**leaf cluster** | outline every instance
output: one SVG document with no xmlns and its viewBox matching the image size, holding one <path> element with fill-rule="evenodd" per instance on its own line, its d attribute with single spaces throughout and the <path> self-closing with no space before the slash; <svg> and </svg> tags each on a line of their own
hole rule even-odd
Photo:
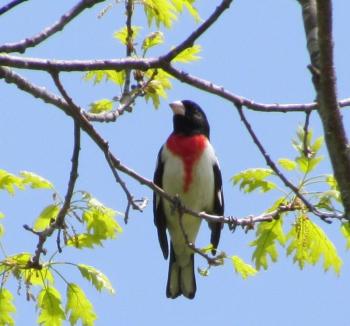
<svg viewBox="0 0 350 326">
<path fill-rule="evenodd" d="M 118 40 L 120 44 L 130 50 L 132 58 L 145 58 L 150 50 L 157 46 L 162 45 L 165 41 L 164 33 L 159 29 L 162 27 L 171 28 L 178 15 L 182 13 L 186 8 L 191 15 L 196 21 L 200 20 L 198 12 L 194 6 L 194 0 L 145 0 L 138 4 L 142 6 L 148 22 L 149 33 L 142 38 L 142 27 L 135 25 L 122 27 L 113 34 L 114 38 Z M 110 82 L 119 87 L 122 94 L 111 99 L 106 98 L 95 101 L 90 104 L 90 112 L 98 114 L 113 110 L 115 101 L 122 103 L 131 96 L 143 96 L 147 103 L 150 99 L 154 107 L 159 108 L 161 98 L 166 98 L 168 90 L 172 87 L 170 75 L 161 69 L 150 69 L 145 72 L 137 70 L 128 72 L 124 71 L 114 71 L 108 70 L 90 71 L 86 73 L 84 79 L 87 81 L 91 81 L 95 84 L 99 84 L 103 81 Z M 198 53 L 202 50 L 198 44 L 181 51 L 173 60 L 173 62 L 188 63 L 199 59 Z M 131 75 L 133 79 L 130 92 L 125 93 L 125 87 L 130 81 L 127 75 Z M 157 29 L 153 30 L 154 25 Z"/>
<path fill-rule="evenodd" d="M 34 268 L 31 264 L 32 254 L 24 252 L 9 256 L 5 255 L 4 259 L 0 260 L 0 277 L 1 281 L 0 288 L 0 325 L 14 325 L 13 315 L 15 311 L 12 294 L 5 286 L 9 279 L 14 278 L 21 289 L 21 284 L 25 284 L 26 297 L 28 301 L 35 301 L 38 311 L 38 325 L 62 325 L 63 321 L 68 320 L 72 326 L 79 322 L 85 325 L 93 325 L 97 316 L 92 305 L 81 288 L 76 284 L 69 282 L 57 268 L 63 265 L 72 266 L 77 269 L 82 277 L 89 281 L 97 291 L 105 290 L 112 294 L 116 293 L 109 279 L 104 273 L 92 266 L 67 262 L 55 262 L 56 250 L 48 260 L 40 262 L 40 268 Z M 74 199 L 66 217 L 66 224 L 63 230 L 65 245 L 80 248 L 91 248 L 102 245 L 105 240 L 115 238 L 117 234 L 123 231 L 115 219 L 116 212 L 104 205 L 87 192 L 78 191 L 74 195 Z M 62 206 L 62 202 L 52 183 L 35 173 L 24 171 L 17 176 L 5 170 L 0 170 L 0 190 L 4 190 L 11 195 L 15 195 L 15 189 L 25 190 L 29 187 L 33 189 L 45 189 L 53 192 L 53 202 L 46 206 L 35 220 L 32 228 L 33 232 L 42 232 L 54 222 Z M 66 293 L 65 308 L 63 308 L 62 295 L 54 285 L 58 278 L 66 284 Z M 5 232 L 4 226 L 0 223 L 0 241 Z M 77 225 L 80 225 L 81 231 L 77 233 Z M 1 214 L 2 219 L 5 214 Z"/>
<path fill-rule="evenodd" d="M 246 193 L 251 193 L 258 190 L 263 193 L 271 191 L 279 191 L 283 193 L 283 197 L 279 198 L 266 213 L 279 211 L 275 219 L 270 222 L 260 223 L 256 229 L 256 239 L 249 244 L 254 248 L 252 259 L 257 269 L 268 269 L 269 261 L 276 262 L 279 254 L 278 247 L 285 248 L 286 256 L 293 256 L 293 262 L 298 264 L 301 269 L 307 264 L 314 265 L 323 259 L 323 270 L 328 271 L 331 267 L 338 275 L 342 266 L 342 262 L 335 247 L 322 228 L 313 222 L 310 217 L 310 213 L 295 193 L 289 190 L 285 191 L 281 183 L 272 169 L 260 168 L 255 168 L 242 171 L 232 177 L 233 184 L 238 185 L 240 189 Z M 286 158 L 279 158 L 278 163 L 281 168 L 293 178 L 299 192 L 316 208 L 330 214 L 338 212 L 337 208 L 340 202 L 340 195 L 335 178 L 330 175 L 314 175 L 317 167 L 323 158 L 319 153 L 323 144 L 323 137 L 313 140 L 312 131 L 305 132 L 304 128 L 299 127 L 296 134 L 296 138 L 291 142 L 298 155 L 294 159 Z M 347 246 L 350 247 L 350 225 L 346 223 L 341 225 L 341 230 L 347 241 Z M 280 207 L 289 207 L 289 210 L 281 210 Z M 283 230 L 289 227 L 288 233 Z M 286 221 L 292 221 L 288 226 Z"/>
</svg>

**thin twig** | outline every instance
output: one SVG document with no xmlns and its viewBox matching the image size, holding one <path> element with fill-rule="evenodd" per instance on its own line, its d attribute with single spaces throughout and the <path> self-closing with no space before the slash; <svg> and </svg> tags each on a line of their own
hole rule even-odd
<svg viewBox="0 0 350 326">
<path fill-rule="evenodd" d="M 311 151 L 310 153 L 310 148 L 308 148 L 308 143 L 309 127 L 309 123 L 310 119 L 311 111 L 307 111 L 306 113 L 304 126 L 303 128 L 304 132 L 303 145 L 303 152 L 305 157 L 308 158 L 310 157 Z"/>
<path fill-rule="evenodd" d="M 12 1 L 0 8 L 0 15 L 2 15 L 8 11 L 12 9 L 16 6 L 24 2 L 28 1 L 29 0 L 14 0 Z"/>
<path fill-rule="evenodd" d="M 130 106 L 131 106 L 140 95 L 143 95 L 145 90 L 152 81 L 158 72 L 155 70 L 151 77 L 144 83 L 130 93 L 126 101 L 120 104 L 120 105 L 115 111 L 96 114 L 88 112 L 82 111 L 85 116 L 89 121 L 108 122 L 113 122 L 117 120 L 120 116 L 124 114 L 125 111 L 129 111 Z"/>
<path fill-rule="evenodd" d="M 54 34 L 60 31 L 71 21 L 83 11 L 88 8 L 90 8 L 96 4 L 105 0 L 82 0 L 65 14 L 61 16 L 61 18 L 51 26 L 46 28 L 38 34 L 15 43 L 11 43 L 3 44 L 0 48 L 0 53 L 3 52 L 7 53 L 12 52 L 18 52 L 22 53 L 26 51 L 27 48 L 34 47 L 36 46 Z"/>
<path fill-rule="evenodd" d="M 57 226 L 59 229 L 57 240 L 58 252 L 62 252 L 60 244 L 60 231 L 65 228 L 64 220 L 67 213 L 70 207 L 71 201 L 78 176 L 79 153 L 80 151 L 80 127 L 78 122 L 74 120 L 74 145 L 73 154 L 71 160 L 72 164 L 70 176 L 67 191 L 63 205 L 57 216 L 56 221 Z"/>
<path fill-rule="evenodd" d="M 80 147 L 80 129 L 79 125 L 75 120 L 74 125 L 74 145 L 73 152 L 71 161 L 72 165 L 68 185 L 66 194 L 64 202 L 55 220 L 46 228 L 42 231 L 36 231 L 27 225 L 22 226 L 27 230 L 31 232 L 38 236 L 38 241 L 35 252 L 30 262 L 27 263 L 29 268 L 41 269 L 42 267 L 40 261 L 41 254 L 46 254 L 46 249 L 43 247 L 48 238 L 53 234 L 55 230 L 61 230 L 65 224 L 64 220 L 67 213 L 69 209 L 75 186 L 76 181 L 78 177 L 78 166 Z M 63 251 L 62 250 L 60 244 L 60 240 L 58 236 L 57 240 L 57 244 L 59 252 Z"/>
<path fill-rule="evenodd" d="M 134 52 L 133 35 L 132 23 L 133 7 L 133 1 L 131 0 L 127 0 L 125 6 L 127 19 L 126 20 L 127 35 L 126 40 L 126 57 L 129 58 L 131 57 L 133 52 Z M 131 73 L 131 69 L 126 69 L 125 72 L 125 79 L 123 92 L 121 98 L 121 102 L 125 102 L 124 101 L 129 95 L 130 91 Z"/>
<path fill-rule="evenodd" d="M 120 185 L 124 192 L 127 198 L 127 206 L 125 211 L 124 220 L 125 224 L 127 224 L 129 217 L 130 208 L 142 212 L 145 207 L 146 207 L 148 200 L 144 198 L 140 200 L 135 200 L 134 197 L 129 190 L 126 184 L 120 176 L 116 169 L 115 168 L 111 159 L 111 154 L 109 150 L 108 149 L 105 153 L 105 157 L 110 168 L 115 178 L 116 182 Z"/>
<path fill-rule="evenodd" d="M 190 241 L 187 233 L 184 227 L 183 223 L 183 219 L 184 211 L 183 213 L 181 202 L 179 197 L 176 197 L 178 201 L 178 203 L 174 205 L 174 208 L 178 211 L 180 228 L 184 238 L 186 245 L 193 251 L 201 256 L 205 259 L 207 260 L 209 266 L 216 266 L 221 265 L 217 256 L 211 257 L 207 254 L 198 248 L 196 247 L 194 243 Z"/>
</svg>

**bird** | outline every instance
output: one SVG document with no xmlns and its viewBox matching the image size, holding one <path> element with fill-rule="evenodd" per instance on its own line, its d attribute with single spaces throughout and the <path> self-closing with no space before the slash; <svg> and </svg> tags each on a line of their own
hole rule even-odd
<svg viewBox="0 0 350 326">
<path fill-rule="evenodd" d="M 210 142 L 210 127 L 205 113 L 198 104 L 190 100 L 182 100 L 170 103 L 169 105 L 173 112 L 173 131 L 159 150 L 153 182 L 169 194 L 178 199 L 186 207 L 198 212 L 203 212 L 223 216 L 224 212 L 224 202 L 221 171 L 214 149 Z M 175 209 L 173 204 L 154 192 L 153 203 L 154 223 L 157 229 L 158 239 L 164 258 L 168 260 L 170 247 L 170 253 L 168 277 L 166 288 L 166 297 L 174 299 L 181 295 L 189 299 L 194 299 L 196 292 L 196 283 L 194 265 L 194 251 L 189 247 L 188 243 L 194 244 L 201 224 L 201 219 L 186 213 L 180 215 L 179 210 Z M 215 254 L 220 238 L 222 223 L 210 221 L 212 253 Z M 170 237 L 170 246 L 168 242 L 167 231 Z"/>
</svg>

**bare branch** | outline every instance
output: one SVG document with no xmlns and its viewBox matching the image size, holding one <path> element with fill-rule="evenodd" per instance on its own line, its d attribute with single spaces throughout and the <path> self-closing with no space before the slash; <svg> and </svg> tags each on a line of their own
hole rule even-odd
<svg viewBox="0 0 350 326">
<path fill-rule="evenodd" d="M 230 7 L 232 0 L 223 0 L 217 7 L 210 17 L 205 21 L 187 38 L 180 44 L 174 48 L 165 55 L 159 59 L 168 63 L 172 61 L 176 56 L 187 48 L 193 46 L 194 42 L 214 24 L 224 11 Z"/>
<path fill-rule="evenodd" d="M 162 68 L 174 77 L 179 80 L 185 83 L 207 92 L 218 96 L 229 101 L 235 105 L 242 106 L 254 111 L 265 112 L 278 112 L 282 113 L 295 112 L 306 112 L 314 110 L 317 110 L 317 102 L 302 104 L 270 104 L 258 103 L 250 99 L 246 98 L 240 96 L 230 92 L 223 87 L 215 84 L 211 82 L 189 74 L 186 72 L 179 70 L 171 65 L 163 65 Z M 350 97 L 339 102 L 339 107 L 345 107 L 350 106 Z"/>
<path fill-rule="evenodd" d="M 309 158 L 311 153 L 309 147 L 308 149 L 307 143 L 309 132 L 309 123 L 310 119 L 311 111 L 307 111 L 309 112 L 306 112 L 305 121 L 303 129 L 304 131 L 303 148 L 303 152 L 305 157 Z"/>
<path fill-rule="evenodd" d="M 74 125 L 74 145 L 73 152 L 71 160 L 72 164 L 68 186 L 64 202 L 54 222 L 51 223 L 47 228 L 42 231 L 36 231 L 27 225 L 23 225 L 25 229 L 37 235 L 39 239 L 36 248 L 35 253 L 30 262 L 28 262 L 28 267 L 38 269 L 42 268 L 40 261 L 41 254 L 46 254 L 46 249 L 43 247 L 48 238 L 53 234 L 55 230 L 59 230 L 57 240 L 57 244 L 59 252 L 63 251 L 62 250 L 60 244 L 60 230 L 65 227 L 65 217 L 70 207 L 72 197 L 75 186 L 76 181 L 78 177 L 78 167 L 80 147 L 80 129 L 79 125 L 75 120 Z"/>
<path fill-rule="evenodd" d="M 142 84 L 137 85 L 140 87 L 134 89 L 129 95 L 125 101 L 123 101 L 117 109 L 111 112 L 105 112 L 97 114 L 86 112 L 83 113 L 89 121 L 108 122 L 113 122 L 117 120 L 120 116 L 124 114 L 125 111 L 129 112 L 131 105 L 133 105 L 135 101 L 139 96 L 143 95 L 145 90 L 152 81 L 158 72 L 156 70 L 152 75 L 147 81 Z"/>
<path fill-rule="evenodd" d="M 317 13 L 316 0 L 298 0 L 302 7 L 302 13 L 305 32 L 306 37 L 307 41 L 307 48 L 310 55 L 311 63 L 314 68 L 319 69 L 319 63 L 320 57 L 318 39 Z"/>
<path fill-rule="evenodd" d="M 283 113 L 294 112 L 307 112 L 317 109 L 317 102 L 302 104 L 271 104 L 259 103 L 247 98 L 232 93 L 221 86 L 179 70 L 169 64 L 162 62 L 158 58 L 140 59 L 130 58 L 126 59 L 96 60 L 72 60 L 68 61 L 62 60 L 53 60 L 30 58 L 25 58 L 14 56 L 0 56 L 0 65 L 25 69 L 41 70 L 49 72 L 53 70 L 69 72 L 70 71 L 86 71 L 111 69 L 118 70 L 133 69 L 144 70 L 160 68 L 171 74 L 175 78 L 197 88 L 225 99 L 236 105 L 243 106 L 253 111 L 266 112 L 279 112 Z M 338 103 L 340 107 L 350 107 L 350 97 L 342 100 Z"/>
<path fill-rule="evenodd" d="M 147 70 L 153 68 L 159 68 L 161 65 L 158 59 L 154 58 L 145 59 L 129 58 L 124 59 L 80 60 L 55 60 L 32 58 L 7 55 L 0 55 L 0 65 L 17 68 L 35 70 L 40 70 L 48 72 L 55 70 L 61 72 L 82 71 L 105 70 L 109 69 L 118 71 L 128 69 L 132 69 Z"/>
<path fill-rule="evenodd" d="M 133 4 L 132 0 L 127 0 L 125 6 L 127 19 L 126 20 L 127 35 L 126 40 L 126 57 L 129 58 L 131 57 L 134 51 L 133 36 L 132 22 L 133 8 Z M 129 95 L 130 89 L 131 73 L 131 69 L 126 69 L 125 72 L 125 80 L 123 92 L 122 96 L 122 100 Z"/>
<path fill-rule="evenodd" d="M 122 164 L 118 158 L 114 154 L 110 152 L 108 144 L 94 128 L 80 110 L 74 110 L 63 100 L 45 90 L 30 83 L 17 74 L 6 68 L 0 67 L 0 78 L 4 78 L 8 83 L 13 83 L 23 90 L 30 94 L 56 106 L 64 111 L 68 115 L 78 120 L 80 125 L 80 126 L 101 150 L 104 154 L 109 156 L 114 168 L 122 172 L 137 181 L 141 184 L 146 186 L 166 200 L 167 200 L 175 205 L 178 204 L 178 198 L 171 195 L 166 192 L 161 188 L 156 185 L 150 180 L 140 175 L 128 167 Z M 228 224 L 232 228 L 238 225 L 248 225 L 252 223 L 252 218 L 251 217 L 240 220 L 234 217 L 217 216 L 208 214 L 204 212 L 198 213 L 187 207 L 181 206 L 181 210 L 184 212 L 211 222 L 219 222 Z M 266 217 L 266 214 L 257 218 L 257 222 L 267 221 L 273 219 L 269 213 Z M 340 216 L 336 216 L 329 214 L 326 218 L 341 218 Z M 315 213 L 315 209 L 311 210 Z M 253 223 L 255 223 L 254 218 Z"/>
<path fill-rule="evenodd" d="M 313 213 L 327 223 L 331 223 L 330 218 L 335 218 L 340 219 L 344 216 L 331 213 L 318 211 L 305 197 L 293 183 L 288 180 L 285 176 L 280 170 L 271 158 L 254 132 L 250 124 L 246 118 L 241 107 L 237 106 L 238 111 L 241 119 L 251 137 L 261 153 L 265 159 L 266 163 L 274 172 L 281 180 L 285 186 L 292 190 L 296 196 L 300 199 L 308 210 Z"/>
<path fill-rule="evenodd" d="M 317 11 L 318 35 L 320 54 L 320 82 L 318 91 L 319 107 L 319 113 L 323 124 L 325 139 L 334 172 L 335 177 L 338 183 L 340 189 L 342 201 L 344 206 L 346 218 L 350 220 L 350 144 L 344 126 L 341 113 L 338 107 L 336 91 L 336 78 L 334 66 L 333 53 L 332 18 L 332 4 L 331 0 L 317 0 Z"/>
<path fill-rule="evenodd" d="M 96 4 L 105 1 L 103 0 L 82 0 L 70 10 L 66 13 L 55 23 L 51 26 L 46 28 L 38 34 L 30 38 L 25 39 L 15 43 L 11 43 L 3 44 L 0 48 L 0 53 L 3 52 L 9 53 L 10 52 L 18 52 L 23 53 L 28 48 L 36 46 L 54 34 L 60 31 L 71 21 L 87 8 L 90 8 Z"/>
<path fill-rule="evenodd" d="M 16 6 L 24 2 L 29 1 L 27 0 L 14 0 L 12 1 L 0 8 L 0 15 L 1 15 L 12 9 Z"/>
</svg>

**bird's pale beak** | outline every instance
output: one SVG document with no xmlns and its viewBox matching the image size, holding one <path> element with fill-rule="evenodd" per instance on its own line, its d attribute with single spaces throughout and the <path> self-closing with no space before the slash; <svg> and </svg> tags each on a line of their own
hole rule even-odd
<svg viewBox="0 0 350 326">
<path fill-rule="evenodd" d="M 182 102 L 183 101 L 176 101 L 169 104 L 169 105 L 172 110 L 175 116 L 176 114 L 179 115 L 185 115 L 185 108 Z"/>
</svg>

